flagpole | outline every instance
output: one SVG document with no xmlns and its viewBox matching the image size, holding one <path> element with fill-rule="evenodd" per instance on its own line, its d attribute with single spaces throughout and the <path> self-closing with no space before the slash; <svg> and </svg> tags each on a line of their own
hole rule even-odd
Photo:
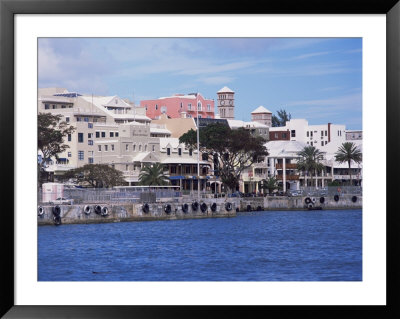
<svg viewBox="0 0 400 319">
<path fill-rule="evenodd" d="M 199 155 L 199 128 L 200 130 L 199 122 L 198 105 L 198 92 L 196 95 L 196 101 L 197 119 L 197 161 L 198 185 L 198 201 L 200 201 L 200 172 Z"/>
</svg>

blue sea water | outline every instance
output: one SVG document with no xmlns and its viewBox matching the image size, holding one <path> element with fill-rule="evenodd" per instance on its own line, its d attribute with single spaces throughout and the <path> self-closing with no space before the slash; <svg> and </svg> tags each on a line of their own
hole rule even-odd
<svg viewBox="0 0 400 319">
<path fill-rule="evenodd" d="M 45 281 L 362 281 L 362 210 L 327 210 L 325 211 L 273 211 L 240 213 L 234 218 L 220 218 L 99 224 L 48 226 L 38 226 L 38 281 Z"/>
</svg>

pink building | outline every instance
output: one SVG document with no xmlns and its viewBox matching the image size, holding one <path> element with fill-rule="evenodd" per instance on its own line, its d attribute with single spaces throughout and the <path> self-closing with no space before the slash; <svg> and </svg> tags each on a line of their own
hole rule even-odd
<svg viewBox="0 0 400 319">
<path fill-rule="evenodd" d="M 200 118 L 214 118 L 214 100 L 206 99 L 199 93 L 192 93 L 186 95 L 182 94 L 178 94 L 168 97 L 164 97 L 152 100 L 144 100 L 140 102 L 140 106 L 146 108 L 146 116 L 152 119 L 158 119 L 160 115 L 164 113 L 171 118 L 191 117 L 193 118 L 197 116 L 197 110 Z"/>
</svg>

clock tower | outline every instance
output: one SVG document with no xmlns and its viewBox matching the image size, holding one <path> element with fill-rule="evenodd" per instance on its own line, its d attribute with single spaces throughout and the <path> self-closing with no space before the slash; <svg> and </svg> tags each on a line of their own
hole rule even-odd
<svg viewBox="0 0 400 319">
<path fill-rule="evenodd" d="M 233 120 L 234 118 L 234 94 L 235 92 L 225 86 L 217 92 L 218 100 L 218 107 L 219 115 L 221 119 L 229 119 Z"/>
</svg>

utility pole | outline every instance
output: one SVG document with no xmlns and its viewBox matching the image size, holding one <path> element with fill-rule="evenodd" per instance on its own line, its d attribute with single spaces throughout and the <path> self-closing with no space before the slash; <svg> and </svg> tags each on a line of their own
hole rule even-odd
<svg viewBox="0 0 400 319">
<path fill-rule="evenodd" d="M 200 167 L 199 160 L 200 162 L 199 153 L 199 131 L 200 127 L 199 122 L 198 105 L 198 91 L 196 95 L 196 100 L 197 118 L 197 163 L 198 183 L 198 200 L 200 203 Z"/>
</svg>

